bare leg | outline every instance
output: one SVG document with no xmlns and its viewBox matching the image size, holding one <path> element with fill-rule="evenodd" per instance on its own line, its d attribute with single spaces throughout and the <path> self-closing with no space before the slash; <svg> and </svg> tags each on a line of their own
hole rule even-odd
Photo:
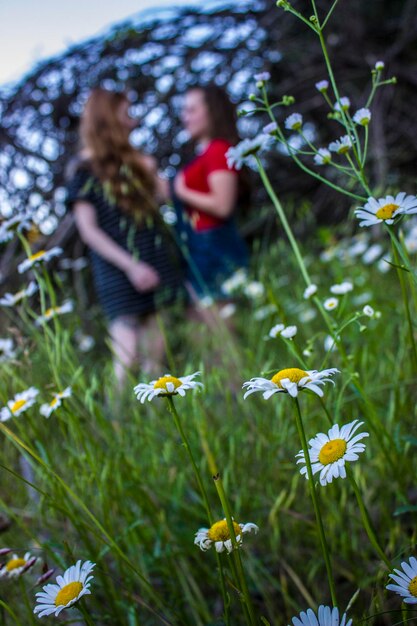
<svg viewBox="0 0 417 626">
<path fill-rule="evenodd" d="M 156 314 L 152 314 L 141 320 L 138 335 L 138 349 L 140 356 L 141 368 L 144 373 L 154 375 L 158 377 L 164 375 L 164 359 L 166 351 L 165 348 L 165 340 L 158 323 L 158 318 Z"/>
<path fill-rule="evenodd" d="M 117 382 L 121 388 L 124 384 L 126 379 L 126 372 L 138 361 L 138 352 L 137 348 L 139 333 L 139 322 L 136 316 L 130 315 L 118 316 L 110 325 L 109 330 L 111 341 L 111 345 L 113 354 L 114 370 Z"/>
</svg>

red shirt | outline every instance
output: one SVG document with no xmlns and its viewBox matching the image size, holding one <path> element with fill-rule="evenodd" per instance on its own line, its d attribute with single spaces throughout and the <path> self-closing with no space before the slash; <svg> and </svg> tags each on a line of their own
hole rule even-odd
<svg viewBox="0 0 417 626">
<path fill-rule="evenodd" d="M 225 140 L 221 139 L 213 139 L 204 151 L 183 169 L 186 186 L 195 191 L 206 193 L 210 192 L 208 178 L 211 173 L 217 171 L 227 171 L 237 173 L 236 168 L 229 168 L 227 164 L 226 153 L 232 144 Z M 202 231 L 214 228 L 223 224 L 224 220 L 208 213 L 196 207 L 186 206 L 186 210 L 188 214 L 191 224 L 196 231 Z"/>
</svg>

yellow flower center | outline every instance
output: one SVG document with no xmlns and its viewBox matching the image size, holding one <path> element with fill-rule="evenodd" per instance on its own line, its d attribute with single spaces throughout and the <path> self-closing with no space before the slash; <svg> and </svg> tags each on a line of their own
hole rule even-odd
<svg viewBox="0 0 417 626">
<path fill-rule="evenodd" d="M 44 317 L 48 317 L 53 316 L 56 310 L 56 309 L 51 307 L 45 311 Z"/>
<path fill-rule="evenodd" d="M 55 407 L 58 402 L 59 398 L 57 397 L 55 397 L 50 403 L 50 407 Z"/>
<path fill-rule="evenodd" d="M 25 559 L 19 558 L 15 558 L 17 559 L 11 559 L 5 566 L 7 571 L 9 572 L 15 569 L 25 566 L 26 562 Z"/>
<path fill-rule="evenodd" d="M 154 384 L 154 389 L 162 389 L 168 393 L 169 393 L 167 387 L 167 383 L 172 383 L 174 386 L 175 390 L 182 385 L 182 383 L 178 378 L 168 375 L 169 376 L 164 376 L 158 379 Z"/>
<path fill-rule="evenodd" d="M 417 576 L 415 576 L 410 582 L 408 588 L 409 592 L 414 596 L 417 597 Z"/>
<path fill-rule="evenodd" d="M 15 402 L 14 402 L 10 409 L 12 413 L 15 413 L 25 405 L 27 401 L 25 399 L 21 399 Z"/>
<path fill-rule="evenodd" d="M 394 213 L 399 207 L 399 205 L 392 203 L 390 203 L 385 205 L 377 210 L 375 215 L 379 218 L 384 220 L 389 219 L 391 219 Z"/>
<path fill-rule="evenodd" d="M 66 606 L 79 595 L 83 588 L 83 583 L 76 581 L 68 584 L 61 588 L 57 595 L 55 599 L 55 606 Z"/>
<path fill-rule="evenodd" d="M 44 255 L 46 251 L 45 250 L 41 250 L 36 253 L 30 256 L 29 259 L 31 261 L 35 261 L 39 259 Z"/>
<path fill-rule="evenodd" d="M 342 439 L 335 439 L 328 442 L 324 445 L 320 451 L 319 456 L 319 460 L 323 465 L 327 465 L 333 463 L 341 458 L 345 454 L 347 446 L 346 441 Z"/>
<path fill-rule="evenodd" d="M 271 380 L 271 382 L 275 383 L 278 387 L 282 388 L 281 381 L 284 379 L 289 379 L 292 383 L 297 383 L 304 377 L 308 376 L 307 372 L 298 368 L 289 368 L 278 371 Z"/>
<path fill-rule="evenodd" d="M 226 520 L 222 520 L 213 524 L 209 530 L 208 535 L 209 539 L 215 542 L 221 541 L 225 541 L 231 539 L 230 534 Z M 236 536 L 240 535 L 242 531 L 239 525 L 233 520 L 233 525 L 234 531 Z"/>
</svg>

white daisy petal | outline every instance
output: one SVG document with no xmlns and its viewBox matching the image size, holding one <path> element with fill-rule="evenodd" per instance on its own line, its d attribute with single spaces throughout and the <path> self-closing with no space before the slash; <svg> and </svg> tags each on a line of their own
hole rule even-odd
<svg viewBox="0 0 417 626">
<path fill-rule="evenodd" d="M 332 482 L 333 478 L 346 478 L 346 474 L 345 463 L 357 461 L 359 456 L 366 448 L 365 444 L 361 444 L 357 443 L 358 440 L 370 435 L 367 433 L 361 433 L 353 436 L 357 429 L 364 422 L 355 421 L 340 428 L 337 424 L 333 425 L 329 430 L 327 436 L 322 433 L 317 434 L 316 437 L 309 441 L 309 455 L 310 463 L 314 464 L 314 473 L 320 471 L 320 483 L 324 486 Z M 306 464 L 305 456 L 299 453 L 296 457 L 300 457 L 297 463 Z M 306 468 L 303 467 L 299 472 L 308 478 Z"/>
</svg>

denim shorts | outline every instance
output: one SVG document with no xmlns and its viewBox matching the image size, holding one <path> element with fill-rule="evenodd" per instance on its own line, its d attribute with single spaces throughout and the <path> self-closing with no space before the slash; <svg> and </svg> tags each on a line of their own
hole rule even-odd
<svg viewBox="0 0 417 626">
<path fill-rule="evenodd" d="M 222 290 L 222 285 L 237 269 L 248 267 L 248 251 L 245 243 L 238 231 L 235 222 L 232 218 L 220 226 L 204 231 L 196 231 L 186 222 L 181 235 L 183 252 L 187 262 L 187 279 L 199 298 L 210 297 L 215 300 L 220 300 L 229 298 Z"/>
</svg>

